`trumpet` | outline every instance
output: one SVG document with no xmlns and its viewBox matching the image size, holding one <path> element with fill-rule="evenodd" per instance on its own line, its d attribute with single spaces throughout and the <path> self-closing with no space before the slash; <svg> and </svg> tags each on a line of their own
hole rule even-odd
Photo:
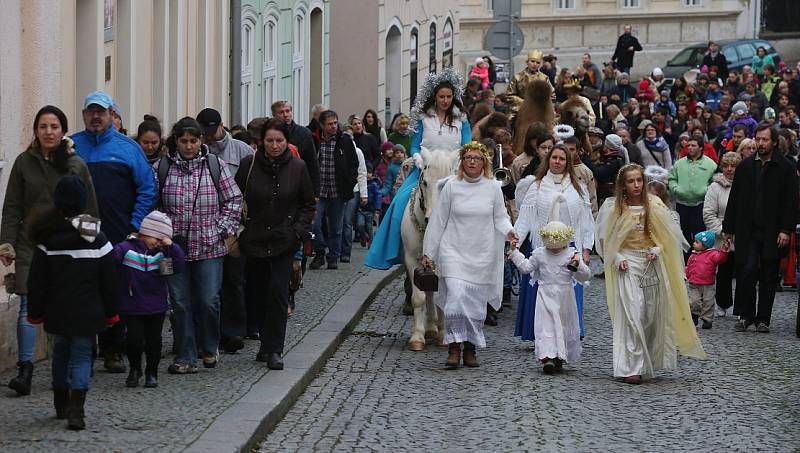
<svg viewBox="0 0 800 453">
<path fill-rule="evenodd" d="M 493 173 L 495 179 L 501 182 L 501 187 L 505 187 L 512 182 L 511 174 L 509 168 L 501 167 L 494 170 Z"/>
</svg>

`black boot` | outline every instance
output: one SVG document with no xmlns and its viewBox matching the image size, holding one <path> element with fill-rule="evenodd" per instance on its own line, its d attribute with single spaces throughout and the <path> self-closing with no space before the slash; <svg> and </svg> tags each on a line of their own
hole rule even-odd
<svg viewBox="0 0 800 453">
<path fill-rule="evenodd" d="M 130 371 L 126 380 L 125 386 L 130 388 L 134 388 L 139 386 L 139 381 L 142 376 L 142 372 L 140 367 L 131 365 Z"/>
<path fill-rule="evenodd" d="M 67 412 L 67 421 L 68 419 L 67 427 L 71 430 L 81 430 L 85 429 L 85 418 L 84 407 L 87 390 L 71 390 L 69 397 L 69 406 Z"/>
<path fill-rule="evenodd" d="M 487 312 L 484 324 L 490 326 L 497 326 L 498 324 L 496 310 L 492 307 L 488 305 L 487 306 Z"/>
<path fill-rule="evenodd" d="M 53 389 L 54 395 L 54 405 L 57 419 L 66 419 L 68 414 L 69 398 L 70 392 L 68 388 L 63 389 Z"/>
<path fill-rule="evenodd" d="M 323 251 L 318 251 L 309 266 L 310 270 L 317 270 L 321 268 L 325 263 L 325 252 Z"/>
<path fill-rule="evenodd" d="M 511 288 L 503 288 L 502 302 L 502 306 L 505 307 L 511 307 Z"/>
<path fill-rule="evenodd" d="M 18 376 L 14 378 L 9 382 L 8 387 L 16 391 L 20 395 L 29 395 L 31 391 L 31 385 L 33 369 L 33 364 L 29 361 L 25 362 L 20 362 L 17 364 L 19 369 L 18 372 Z"/>
</svg>

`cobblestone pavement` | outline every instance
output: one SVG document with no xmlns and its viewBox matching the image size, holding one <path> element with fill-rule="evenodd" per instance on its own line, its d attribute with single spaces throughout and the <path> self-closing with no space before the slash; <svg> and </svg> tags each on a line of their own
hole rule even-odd
<svg viewBox="0 0 800 453">
<path fill-rule="evenodd" d="M 37 451 L 180 451 L 201 435 L 217 416 L 243 395 L 268 371 L 265 364 L 254 361 L 258 342 L 246 341 L 246 348 L 236 355 L 221 354 L 218 368 L 212 370 L 202 369 L 195 375 L 176 376 L 167 374 L 166 368 L 171 362 L 171 355 L 162 360 L 159 372 L 159 385 L 158 389 L 126 388 L 124 382 L 127 374 L 110 374 L 102 371 L 102 361 L 97 362 L 87 401 L 87 429 L 79 433 L 65 430 L 65 421 L 55 419 L 50 388 L 50 364 L 46 361 L 35 364 L 33 393 L 21 398 L 4 386 L 14 374 L 8 371 L 0 376 L 0 451 L 10 452 Z M 299 342 L 308 331 L 318 324 L 340 296 L 368 270 L 362 266 L 365 251 L 357 246 L 353 249 L 352 264 L 341 264 L 338 270 L 309 271 L 306 275 L 303 289 L 297 294 L 295 315 L 288 319 L 286 344 L 288 350 Z M 171 335 L 165 334 L 164 350 L 171 350 Z"/>
<path fill-rule="evenodd" d="M 677 371 L 661 372 L 655 380 L 635 387 L 613 379 L 611 364 L 611 330 L 602 281 L 595 278 L 589 288 L 585 316 L 587 331 L 582 362 L 569 366 L 563 375 L 545 376 L 532 358 L 532 344 L 513 337 L 514 311 L 507 309 L 500 315 L 500 326 L 486 328 L 488 348 L 479 352 L 480 369 L 444 370 L 446 349 L 429 346 L 423 353 L 406 350 L 412 318 L 401 316 L 402 279 L 397 279 L 380 293 L 353 332 L 276 428 L 259 444 L 262 451 L 653 451 L 800 451 L 800 343 L 794 332 L 797 293 L 779 293 L 775 305 L 771 334 L 733 333 L 733 317 L 717 319 L 712 330 L 698 331 L 711 360 L 705 361 L 680 358 Z"/>
</svg>

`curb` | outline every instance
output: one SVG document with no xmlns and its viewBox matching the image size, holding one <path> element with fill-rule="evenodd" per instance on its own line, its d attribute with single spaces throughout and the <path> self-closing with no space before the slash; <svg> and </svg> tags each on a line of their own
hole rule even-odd
<svg viewBox="0 0 800 453">
<path fill-rule="evenodd" d="M 284 371 L 266 373 L 246 394 L 216 418 L 203 434 L 189 445 L 184 452 L 249 452 L 257 441 L 265 437 L 284 416 L 308 385 L 312 381 L 345 338 L 351 332 L 366 308 L 380 291 L 402 272 L 402 266 L 389 270 L 371 270 L 355 282 L 350 288 L 333 306 L 317 326 L 310 330 L 301 341 L 284 356 Z"/>
</svg>

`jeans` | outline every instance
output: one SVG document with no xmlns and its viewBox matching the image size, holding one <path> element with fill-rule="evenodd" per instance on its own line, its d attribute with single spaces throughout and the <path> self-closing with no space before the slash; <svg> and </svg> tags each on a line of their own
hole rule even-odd
<svg viewBox="0 0 800 453">
<path fill-rule="evenodd" d="M 354 197 L 346 202 L 344 204 L 341 251 L 340 255 L 349 257 L 351 254 L 353 239 L 353 227 L 360 204 L 360 192 L 354 192 Z"/>
<path fill-rule="evenodd" d="M 252 304 L 255 309 L 255 316 L 259 321 L 259 330 L 261 342 L 260 352 L 283 354 L 287 319 L 289 286 L 293 254 L 283 256 L 268 258 L 259 258 L 251 257 L 247 259 L 246 271 L 247 275 L 247 294 L 248 302 Z"/>
<path fill-rule="evenodd" d="M 141 370 L 142 354 L 145 353 L 146 363 L 145 373 L 148 375 L 157 375 L 157 370 L 161 356 L 163 323 L 165 314 L 152 314 L 150 315 L 123 315 L 127 326 L 126 351 L 128 359 L 131 369 Z"/>
<path fill-rule="evenodd" d="M 54 335 L 54 345 L 52 355 L 52 388 L 57 389 L 88 390 L 92 365 L 92 352 L 95 339 L 94 335 L 88 336 L 72 336 Z"/>
<path fill-rule="evenodd" d="M 19 295 L 19 311 L 17 323 L 18 358 L 18 362 L 32 362 L 36 339 L 36 327 L 27 321 L 27 295 Z"/>
<path fill-rule="evenodd" d="M 220 323 L 222 340 L 226 341 L 234 337 L 243 337 L 246 333 L 246 313 L 244 293 L 244 270 L 246 258 L 242 257 L 225 256 L 223 266 L 223 274 L 222 287 L 220 299 L 221 307 Z"/>
<path fill-rule="evenodd" d="M 366 236 L 366 241 L 371 241 L 373 233 L 373 224 L 375 212 L 368 209 L 358 209 L 356 217 L 356 231 L 360 238 Z"/>
<path fill-rule="evenodd" d="M 313 226 L 313 231 L 315 235 L 315 250 L 320 253 L 324 253 L 327 248 L 327 257 L 329 261 L 337 261 L 341 253 L 341 242 L 345 201 L 341 198 L 320 198 L 317 204 L 317 211 Z M 328 238 L 324 237 L 322 229 L 322 224 L 323 219 L 327 220 L 327 228 Z"/>
<path fill-rule="evenodd" d="M 173 334 L 176 355 L 175 363 L 196 364 L 198 351 L 205 356 L 216 355 L 220 337 L 220 299 L 219 294 L 222 282 L 223 264 L 224 257 L 188 262 L 184 272 L 167 277 L 173 312 Z"/>
</svg>

